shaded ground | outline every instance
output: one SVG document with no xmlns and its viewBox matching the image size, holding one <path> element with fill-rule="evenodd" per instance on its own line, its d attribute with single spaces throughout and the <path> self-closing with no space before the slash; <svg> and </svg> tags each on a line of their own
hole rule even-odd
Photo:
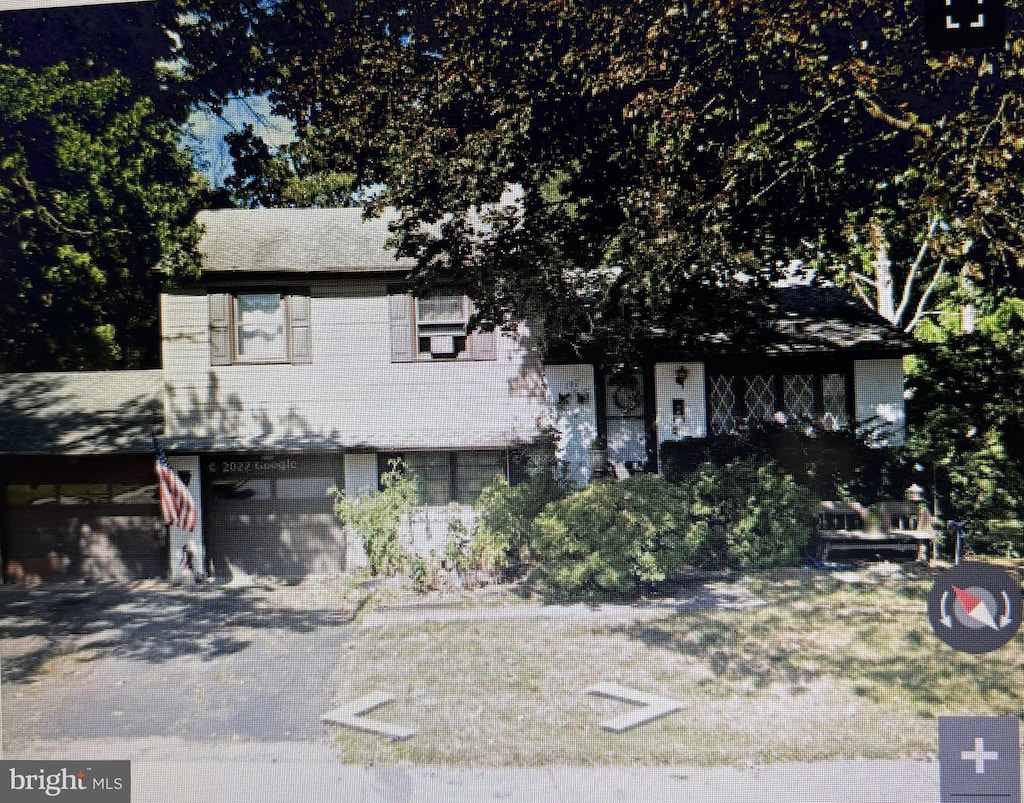
<svg viewBox="0 0 1024 803">
<path fill-rule="evenodd" d="M 325 587 L 312 594 L 273 588 L 176 590 L 158 587 L 69 587 L 5 588 L 0 596 L 0 648 L 3 659 L 4 747 L 29 739 L 133 738 L 170 733 L 186 739 L 292 739 L 324 736 L 318 717 L 336 685 L 334 676 L 356 606 L 352 596 Z"/>
</svg>

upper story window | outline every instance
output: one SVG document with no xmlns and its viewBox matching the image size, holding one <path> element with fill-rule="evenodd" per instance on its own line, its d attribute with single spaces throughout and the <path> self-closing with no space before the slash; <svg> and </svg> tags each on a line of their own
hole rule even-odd
<svg viewBox="0 0 1024 803">
<path fill-rule="evenodd" d="M 473 305 L 466 296 L 452 293 L 438 293 L 418 298 L 397 290 L 390 290 L 389 297 L 390 337 L 392 362 L 410 362 L 422 360 L 496 360 L 498 331 L 486 332 L 468 329 Z"/>
<path fill-rule="evenodd" d="M 310 299 L 308 295 L 295 293 L 239 292 L 234 294 L 220 293 L 209 295 L 211 365 L 250 364 L 312 363 L 311 337 Z"/>
<path fill-rule="evenodd" d="M 235 297 L 235 325 L 234 356 L 236 362 L 287 362 L 289 353 L 287 325 L 287 314 L 284 296 L 280 294 L 240 294 Z"/>
<path fill-rule="evenodd" d="M 415 299 L 416 325 L 418 354 L 424 357 L 437 358 L 454 357 L 465 351 L 468 332 L 469 308 L 468 300 L 465 296 L 449 294 L 440 294 Z"/>
</svg>

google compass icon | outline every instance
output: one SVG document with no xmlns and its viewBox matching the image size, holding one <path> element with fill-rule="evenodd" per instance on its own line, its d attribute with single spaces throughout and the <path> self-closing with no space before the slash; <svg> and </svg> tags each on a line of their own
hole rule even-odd
<svg viewBox="0 0 1024 803">
<path fill-rule="evenodd" d="M 928 615 L 935 634 L 948 645 L 959 651 L 974 654 L 986 653 L 1002 647 L 1012 639 L 1020 627 L 1022 610 L 1022 597 L 1019 583 L 1006 572 L 998 567 L 978 562 L 967 562 L 951 568 L 937 579 L 928 595 Z"/>
</svg>

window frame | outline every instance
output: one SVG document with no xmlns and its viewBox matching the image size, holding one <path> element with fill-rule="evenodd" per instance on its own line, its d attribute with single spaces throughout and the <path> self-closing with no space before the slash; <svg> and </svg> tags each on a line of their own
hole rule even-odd
<svg viewBox="0 0 1024 803">
<path fill-rule="evenodd" d="M 720 370 L 708 370 L 705 383 L 705 424 L 708 437 L 742 432 L 749 427 L 750 417 L 747 406 L 745 378 L 757 376 L 766 377 L 771 384 L 774 410 L 773 417 L 780 413 L 787 414 L 787 424 L 809 423 L 815 427 L 824 427 L 826 416 L 831 412 L 825 409 L 825 376 L 843 376 L 845 387 L 845 423 L 836 427 L 836 431 L 852 430 L 856 421 L 854 373 L 852 360 L 839 363 L 823 361 L 819 363 L 774 363 L 724 368 Z M 785 409 L 785 376 L 807 375 L 811 377 L 813 398 L 811 421 L 790 418 Z M 734 427 L 729 430 L 715 431 L 714 422 L 717 417 L 712 396 L 713 386 L 719 377 L 727 378 L 732 396 L 731 418 Z"/>
<path fill-rule="evenodd" d="M 465 484 L 466 480 L 460 478 L 460 472 L 466 470 L 464 466 L 460 468 L 459 455 L 490 453 L 499 455 L 500 472 L 494 476 L 503 476 L 507 481 L 509 477 L 509 450 L 505 448 L 481 449 L 437 450 L 408 450 L 392 452 L 381 452 L 377 454 L 378 480 L 378 489 L 382 491 L 381 476 L 390 469 L 389 462 L 397 458 L 402 460 L 406 470 L 410 470 L 408 456 L 414 454 L 443 455 L 447 473 L 447 491 L 444 502 L 425 502 L 419 499 L 417 504 L 426 507 L 441 507 L 454 504 L 466 507 L 471 506 L 475 500 L 467 502 L 459 501 L 460 493 L 460 482 Z"/>
<path fill-rule="evenodd" d="M 214 367 L 223 367 L 239 365 L 257 366 L 262 365 L 313 365 L 313 346 L 312 297 L 308 287 L 274 284 L 268 289 L 266 285 L 221 287 L 207 290 L 208 310 L 209 364 Z M 239 341 L 238 332 L 239 322 L 238 304 L 241 296 L 280 296 L 284 304 L 285 338 L 286 350 L 284 358 L 258 359 L 249 359 L 239 354 Z"/>
<path fill-rule="evenodd" d="M 241 365 L 279 365 L 292 363 L 293 359 L 291 328 L 291 312 L 288 294 L 283 292 L 276 293 L 259 291 L 251 292 L 239 291 L 230 294 L 231 302 L 231 353 L 232 364 Z M 278 296 L 284 315 L 283 329 L 284 345 L 284 356 L 265 359 L 251 359 L 243 357 L 239 351 L 239 330 L 241 323 L 238 309 L 240 298 L 247 296 Z"/>
<path fill-rule="evenodd" d="M 418 296 L 413 296 L 413 324 L 415 335 L 415 352 L 418 360 L 451 360 L 458 359 L 467 350 L 470 331 L 469 322 L 471 315 L 471 305 L 468 297 L 464 294 L 454 292 L 440 291 L 432 294 L 432 297 L 458 298 L 461 304 L 461 314 L 456 321 L 454 315 L 449 321 L 421 321 L 420 306 L 422 301 L 429 300 L 431 296 L 422 297 Z M 459 328 L 461 333 L 451 335 L 453 339 L 453 352 L 450 356 L 446 355 L 435 356 L 429 348 L 425 351 L 421 347 L 421 341 L 432 336 L 429 332 L 429 327 L 442 327 Z M 428 330 L 425 334 L 424 328 Z"/>
<path fill-rule="evenodd" d="M 473 304 L 468 295 L 447 289 L 437 294 L 460 297 L 462 305 L 462 314 L 459 323 L 420 322 L 419 303 L 420 297 L 412 295 L 407 285 L 387 285 L 388 324 L 390 345 L 390 359 L 391 363 L 442 362 L 493 362 L 499 359 L 499 338 L 500 330 L 496 327 L 488 330 L 469 327 L 475 310 Z M 460 333 L 450 335 L 456 340 L 453 354 L 439 354 L 435 356 L 428 350 L 420 350 L 420 337 L 430 337 L 430 326 L 442 328 L 456 326 L 460 327 Z"/>
</svg>

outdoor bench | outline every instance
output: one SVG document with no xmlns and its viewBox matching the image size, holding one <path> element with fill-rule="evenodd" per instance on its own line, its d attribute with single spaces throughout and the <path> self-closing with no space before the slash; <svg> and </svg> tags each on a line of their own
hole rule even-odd
<svg viewBox="0 0 1024 803">
<path fill-rule="evenodd" d="M 880 504 L 876 515 L 857 502 L 825 501 L 820 504 L 815 530 L 814 552 L 822 562 L 828 562 L 829 556 L 839 552 L 869 554 L 873 557 L 896 554 L 906 555 L 912 560 L 924 560 L 928 558 L 929 544 L 933 549 L 936 533 L 935 520 L 924 506 L 916 502 L 890 501 Z"/>
</svg>

